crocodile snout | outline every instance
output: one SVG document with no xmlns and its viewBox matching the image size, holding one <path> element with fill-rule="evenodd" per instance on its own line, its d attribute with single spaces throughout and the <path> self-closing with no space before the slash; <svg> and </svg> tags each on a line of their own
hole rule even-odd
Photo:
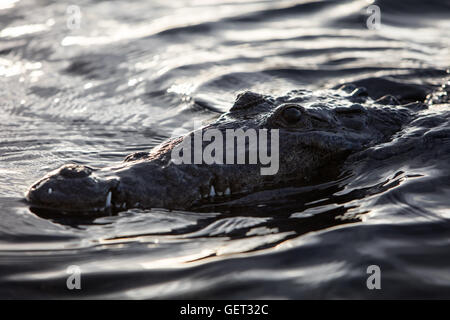
<svg viewBox="0 0 450 320">
<path fill-rule="evenodd" d="M 115 188 L 119 183 L 117 178 L 105 178 L 101 177 L 96 174 L 97 170 L 83 165 L 69 164 L 62 167 L 50 173 L 32 185 L 30 189 L 26 192 L 25 197 L 33 206 L 47 208 L 56 208 L 65 211 L 74 211 L 93 210 L 91 209 L 100 210 L 106 208 L 110 205 L 110 198 L 111 190 Z"/>
</svg>

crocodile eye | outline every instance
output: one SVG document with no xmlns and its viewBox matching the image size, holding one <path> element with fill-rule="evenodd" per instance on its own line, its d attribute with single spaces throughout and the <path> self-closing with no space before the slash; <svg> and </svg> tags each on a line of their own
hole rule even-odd
<svg viewBox="0 0 450 320">
<path fill-rule="evenodd" d="M 301 118 L 302 117 L 302 113 L 300 109 L 296 107 L 289 107 L 285 109 L 284 108 L 282 115 L 285 121 L 289 124 L 294 124 L 298 122 Z"/>
</svg>

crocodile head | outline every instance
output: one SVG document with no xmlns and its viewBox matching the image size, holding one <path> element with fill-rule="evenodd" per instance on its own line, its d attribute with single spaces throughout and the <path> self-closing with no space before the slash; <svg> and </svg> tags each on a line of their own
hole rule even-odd
<svg viewBox="0 0 450 320">
<path fill-rule="evenodd" d="M 410 118 L 409 110 L 401 107 L 380 104 L 371 100 L 360 88 L 350 92 L 343 90 L 324 90 L 313 92 L 305 90 L 297 90 L 280 97 L 267 96 L 248 91 L 239 95 L 231 109 L 213 122 L 184 136 L 169 140 L 149 152 L 142 152 L 129 155 L 123 163 L 110 167 L 98 169 L 80 165 L 66 165 L 48 174 L 30 187 L 25 197 L 33 207 L 55 209 L 65 212 L 90 212 L 112 208 L 149 208 L 160 207 L 172 209 L 189 209 L 205 201 L 221 201 L 260 190 L 272 189 L 285 185 L 309 185 L 336 178 L 345 159 L 351 154 L 387 140 Z M 383 98 L 384 104 L 394 104 L 393 99 Z"/>
</svg>

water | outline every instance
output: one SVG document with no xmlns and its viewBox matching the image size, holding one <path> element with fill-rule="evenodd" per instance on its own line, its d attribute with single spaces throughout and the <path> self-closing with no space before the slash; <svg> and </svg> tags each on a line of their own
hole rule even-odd
<svg viewBox="0 0 450 320">
<path fill-rule="evenodd" d="M 450 5 L 444 1 L 375 1 L 381 9 L 381 29 L 372 31 L 366 27 L 368 1 L 268 1 L 234 0 L 212 1 L 78 1 L 75 8 L 62 1 L 4 1 L 0 5 L 0 297 L 12 298 L 411 298 L 450 297 L 450 144 L 448 104 L 439 105 L 380 149 L 393 151 L 389 157 L 379 158 L 376 151 L 356 163 L 353 172 L 339 180 L 305 189 L 284 188 L 273 198 L 236 207 L 228 211 L 204 208 L 203 212 L 178 212 L 162 210 L 129 210 L 116 216 L 87 219 L 63 218 L 32 213 L 23 200 L 23 193 L 37 178 L 67 162 L 102 167 L 120 162 L 127 155 L 135 151 L 145 151 L 185 129 L 190 130 L 193 118 L 207 122 L 230 108 L 237 93 L 247 89 L 268 94 L 282 94 L 292 89 L 333 87 L 347 81 L 385 78 L 435 89 L 446 81 L 450 64 Z M 77 265 L 82 271 L 82 290 L 66 289 L 67 267 Z M 379 265 L 382 277 L 381 290 L 366 289 L 369 265 Z"/>
</svg>

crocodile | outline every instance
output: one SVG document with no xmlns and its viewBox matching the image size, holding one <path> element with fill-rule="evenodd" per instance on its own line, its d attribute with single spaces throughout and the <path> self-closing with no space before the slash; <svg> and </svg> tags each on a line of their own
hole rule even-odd
<svg viewBox="0 0 450 320">
<path fill-rule="evenodd" d="M 350 165 L 346 161 L 349 156 L 389 140 L 414 118 L 414 111 L 418 108 L 426 108 L 422 102 L 403 104 L 396 97 L 387 95 L 372 100 L 365 88 L 345 85 L 338 89 L 306 90 L 294 90 L 278 97 L 246 91 L 239 94 L 231 108 L 210 123 L 183 136 L 169 139 L 148 152 L 131 153 L 123 162 L 110 167 L 96 168 L 87 165 L 67 164 L 49 173 L 35 183 L 26 191 L 25 196 L 31 207 L 55 210 L 64 213 L 78 213 L 91 214 L 113 210 L 162 208 L 182 210 L 190 210 L 206 202 L 219 202 L 264 190 L 275 190 L 284 186 L 308 186 L 335 179 Z M 267 152 L 278 157 L 278 168 L 274 174 L 262 174 L 261 168 L 268 167 L 260 162 L 250 162 L 230 164 L 222 160 L 211 163 L 179 163 L 173 160 L 174 151 L 199 133 L 203 134 L 212 129 L 225 133 L 227 129 L 241 129 L 246 132 L 253 128 L 257 132 L 277 132 L 278 142 L 276 151 L 269 143 Z M 242 142 L 245 146 L 241 150 L 248 161 L 250 149 L 255 147 L 247 136 Z M 208 141 L 201 141 L 202 151 L 209 146 Z M 223 153 L 224 160 L 229 151 L 224 146 Z"/>
</svg>

